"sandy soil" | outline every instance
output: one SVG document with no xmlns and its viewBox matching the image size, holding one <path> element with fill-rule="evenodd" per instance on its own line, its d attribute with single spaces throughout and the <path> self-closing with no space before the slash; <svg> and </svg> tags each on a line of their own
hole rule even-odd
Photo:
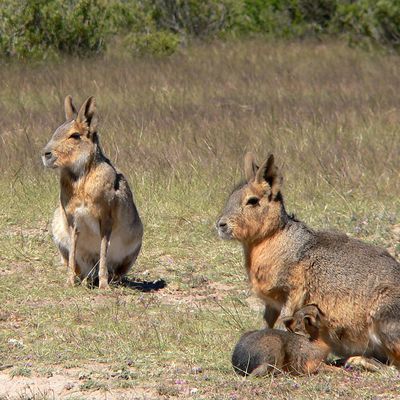
<svg viewBox="0 0 400 400">
<path fill-rule="evenodd" d="M 0 399 L 25 399 L 40 398 L 53 399 L 72 399 L 76 398 L 88 400 L 110 400 L 114 399 L 129 400 L 147 400 L 160 398 L 154 390 L 139 388 L 122 389 L 107 391 L 102 390 L 92 391 L 81 391 L 80 386 L 82 382 L 67 369 L 63 374 L 56 374 L 48 378 L 35 376 L 29 377 L 11 377 L 6 373 L 0 372 Z"/>
</svg>

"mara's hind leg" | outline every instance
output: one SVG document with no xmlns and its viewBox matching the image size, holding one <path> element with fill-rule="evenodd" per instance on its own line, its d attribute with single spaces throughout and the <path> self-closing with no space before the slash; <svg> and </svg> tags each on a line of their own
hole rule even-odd
<svg viewBox="0 0 400 400">
<path fill-rule="evenodd" d="M 112 279 L 113 282 L 117 282 L 121 280 L 123 276 L 127 274 L 127 273 L 135 262 L 140 252 L 141 248 L 141 243 L 136 250 L 130 255 L 128 256 L 118 265 L 113 274 Z"/>
<path fill-rule="evenodd" d="M 67 270 L 68 270 L 68 266 L 69 254 L 68 250 L 63 250 L 60 248 L 59 247 L 60 258 L 62 263 L 66 269 Z"/>
<path fill-rule="evenodd" d="M 271 374 L 278 374 L 283 372 L 282 368 L 272 364 L 264 363 L 266 364 L 261 364 L 261 365 L 254 369 L 250 375 L 256 377 L 264 377 Z"/>
<path fill-rule="evenodd" d="M 282 373 L 286 370 L 284 364 L 285 357 L 285 353 L 282 348 L 276 351 L 269 354 L 264 355 L 263 363 L 258 366 L 251 372 L 251 376 L 258 377 L 263 377 L 270 374 L 277 374 Z"/>
<path fill-rule="evenodd" d="M 62 262 L 66 268 L 68 277 L 67 282 L 68 285 L 74 285 L 76 276 L 82 279 L 81 273 L 81 269 L 76 259 L 76 245 L 79 232 L 76 227 L 74 228 L 69 226 L 61 207 L 57 207 L 54 213 L 52 224 L 52 231 L 53 239 L 59 251 Z"/>
<path fill-rule="evenodd" d="M 347 359 L 345 363 L 345 367 L 352 367 L 359 368 L 372 372 L 378 372 L 378 371 L 383 369 L 385 365 L 376 360 L 372 358 L 368 358 L 363 356 L 352 356 Z"/>
<path fill-rule="evenodd" d="M 380 309 L 371 316 L 371 321 L 370 336 L 372 336 L 372 340 L 384 350 L 391 363 L 400 369 L 400 299 L 396 299 L 396 301 L 391 304 L 387 304 L 380 307 Z"/>
<path fill-rule="evenodd" d="M 248 376 L 248 375 L 253 376 L 257 378 L 260 378 L 268 375 L 272 375 L 279 374 L 284 372 L 284 367 L 283 363 L 285 356 L 282 350 L 280 354 L 276 354 L 275 357 L 272 355 L 263 360 L 263 363 L 259 365 L 250 372 L 249 368 L 251 364 L 250 359 L 247 365 L 241 372 L 236 371 L 241 375 Z M 235 369 L 238 370 L 238 368 Z"/>
</svg>

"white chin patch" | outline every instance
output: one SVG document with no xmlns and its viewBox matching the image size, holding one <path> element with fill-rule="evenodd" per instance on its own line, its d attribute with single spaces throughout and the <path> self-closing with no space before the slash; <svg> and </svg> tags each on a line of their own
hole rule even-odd
<svg viewBox="0 0 400 400">
<path fill-rule="evenodd" d="M 225 240 L 229 240 L 233 239 L 232 233 L 230 232 L 226 232 L 222 231 L 219 229 L 218 228 L 218 233 L 219 237 Z"/>
<path fill-rule="evenodd" d="M 83 171 L 89 159 L 89 155 L 83 154 L 75 161 L 75 162 L 71 167 L 72 172 L 76 175 L 80 175 Z"/>
<path fill-rule="evenodd" d="M 57 167 L 58 166 L 54 165 L 55 159 L 51 158 L 53 159 L 48 160 L 43 156 L 42 155 L 42 160 L 43 164 L 46 168 L 50 168 L 53 169 Z"/>
</svg>

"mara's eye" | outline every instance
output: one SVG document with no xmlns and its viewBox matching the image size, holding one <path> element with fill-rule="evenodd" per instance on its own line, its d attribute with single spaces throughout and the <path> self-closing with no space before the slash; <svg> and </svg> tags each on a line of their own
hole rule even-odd
<svg viewBox="0 0 400 400">
<path fill-rule="evenodd" d="M 246 205 L 250 205 L 254 206 L 259 204 L 259 198 L 254 196 L 251 197 L 247 199 Z"/>
<path fill-rule="evenodd" d="M 71 134 L 69 138 L 75 139 L 78 140 L 82 137 L 81 136 L 79 133 L 75 133 Z"/>
</svg>

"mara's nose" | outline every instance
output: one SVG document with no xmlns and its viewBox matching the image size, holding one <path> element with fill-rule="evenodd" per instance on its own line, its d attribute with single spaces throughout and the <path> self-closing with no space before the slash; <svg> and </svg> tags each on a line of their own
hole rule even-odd
<svg viewBox="0 0 400 400">
<path fill-rule="evenodd" d="M 217 222 L 217 228 L 223 231 L 227 229 L 227 223 L 226 219 L 222 217 L 223 218 L 220 218 Z"/>
<path fill-rule="evenodd" d="M 42 153 L 42 157 L 43 157 L 47 160 L 51 159 L 52 158 L 52 154 L 50 150 L 49 151 L 48 147 L 47 145 L 44 149 L 43 147 Z"/>
</svg>

